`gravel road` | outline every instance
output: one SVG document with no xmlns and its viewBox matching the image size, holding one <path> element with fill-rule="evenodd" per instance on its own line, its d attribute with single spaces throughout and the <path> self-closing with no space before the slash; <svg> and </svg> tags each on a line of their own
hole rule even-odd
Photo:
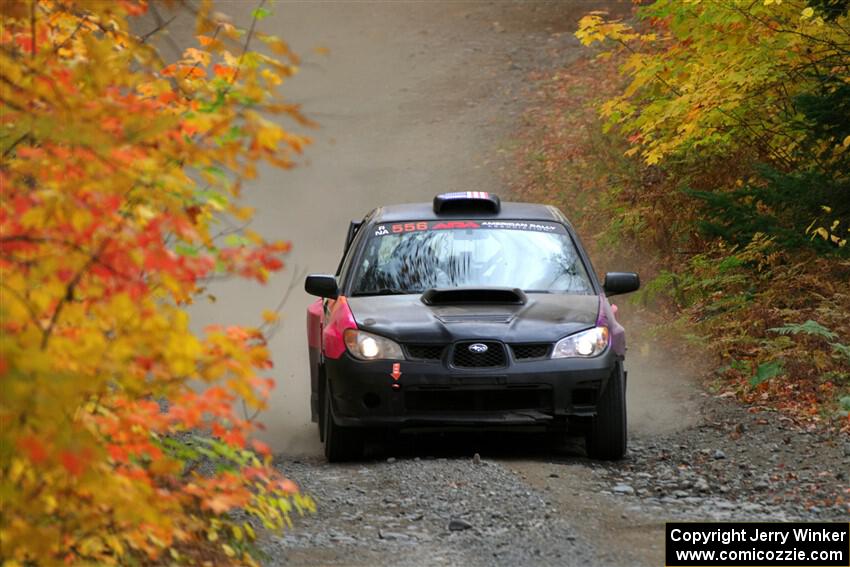
<svg viewBox="0 0 850 567">
<path fill-rule="evenodd" d="M 268 565 L 471 565 L 663 565 L 663 522 L 672 519 L 848 519 L 850 447 L 847 440 L 799 429 L 775 414 L 751 413 L 731 401 L 705 394 L 696 377 L 700 370 L 675 364 L 677 358 L 641 336 L 640 321 L 629 323 L 631 347 L 628 365 L 631 450 L 624 462 L 603 464 L 586 460 L 580 443 L 520 434 L 403 436 L 362 463 L 329 466 L 320 457 L 316 427 L 309 423 L 308 382 L 302 314 L 310 299 L 298 289 L 290 296 L 281 330 L 272 341 L 279 387 L 265 420 L 268 440 L 279 451 L 278 466 L 318 500 L 319 513 L 299 520 L 291 531 L 262 539 Z M 275 305 L 302 271 L 326 272 L 334 270 L 348 221 L 383 203 L 425 200 L 445 190 L 476 189 L 500 191 L 510 173 L 511 136 L 524 109 L 528 73 L 545 66 L 563 66 L 581 51 L 571 32 L 580 14 L 607 6 L 622 10 L 626 4 L 585 0 L 569 2 L 281 2 L 261 28 L 283 35 L 305 57 L 301 72 L 287 91 L 321 126 L 303 166 L 291 172 L 261 171 L 260 180 L 246 189 L 247 201 L 258 209 L 254 230 L 295 243 L 286 272 L 262 288 L 235 281 L 214 284 L 217 303 L 191 310 L 197 327 L 216 322 L 257 323 L 261 310 Z M 218 2 L 241 25 L 248 23 L 254 2 Z M 192 32 L 189 24 L 175 27 L 176 39 Z M 330 56 L 319 55 L 315 47 L 329 48 Z"/>
<path fill-rule="evenodd" d="M 263 542 L 269 565 L 530 565 L 663 566 L 663 522 L 679 520 L 792 521 L 846 521 L 850 515 L 850 443 L 847 439 L 796 426 L 775 413 L 751 413 L 733 401 L 700 392 L 699 386 L 691 385 L 698 398 L 691 403 L 692 425 L 662 432 L 639 421 L 631 423 L 632 440 L 627 458 L 614 464 L 586 460 L 580 440 L 568 439 L 558 442 L 534 434 L 467 434 L 402 436 L 382 450 L 375 446 L 364 462 L 330 466 L 318 457 L 278 457 L 278 467 L 318 500 L 318 514 L 298 520 L 296 528 L 280 536 L 270 536 Z M 641 376 L 633 373 L 629 390 L 641 387 Z"/>
</svg>

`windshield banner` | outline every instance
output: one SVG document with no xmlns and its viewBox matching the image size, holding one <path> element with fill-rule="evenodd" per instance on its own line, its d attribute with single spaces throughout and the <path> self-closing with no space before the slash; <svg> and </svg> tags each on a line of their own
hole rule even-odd
<svg viewBox="0 0 850 567">
<path fill-rule="evenodd" d="M 514 230 L 536 232 L 565 234 L 566 230 L 561 224 L 553 222 L 517 220 L 441 220 L 437 221 L 412 221 L 408 222 L 376 225 L 374 232 L 374 236 L 384 236 L 395 234 L 441 230 Z"/>
</svg>

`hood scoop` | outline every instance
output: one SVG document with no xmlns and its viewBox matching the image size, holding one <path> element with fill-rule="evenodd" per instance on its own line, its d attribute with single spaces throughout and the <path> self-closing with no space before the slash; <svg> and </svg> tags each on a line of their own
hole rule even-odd
<svg viewBox="0 0 850 567">
<path fill-rule="evenodd" d="M 522 290 L 514 288 L 459 288 L 441 289 L 433 288 L 424 292 L 421 297 L 421 301 L 425 304 L 431 306 L 483 305 L 524 305 L 528 299 Z"/>
<path fill-rule="evenodd" d="M 514 315 L 510 314 L 468 314 L 464 315 L 436 315 L 437 319 L 447 324 L 456 323 L 469 323 L 473 322 L 480 323 L 490 323 L 505 324 L 509 323 L 514 319 Z"/>
</svg>

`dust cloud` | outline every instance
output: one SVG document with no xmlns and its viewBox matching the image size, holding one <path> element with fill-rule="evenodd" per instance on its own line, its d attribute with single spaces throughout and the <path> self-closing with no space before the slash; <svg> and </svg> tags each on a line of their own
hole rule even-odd
<svg viewBox="0 0 850 567">
<path fill-rule="evenodd" d="M 630 348 L 626 361 L 626 368 L 628 372 L 627 393 L 628 420 L 631 434 L 641 436 L 661 435 L 681 430 L 699 422 L 699 403 L 695 396 L 699 395 L 694 385 L 695 378 L 687 378 L 698 375 L 698 371 L 692 365 L 685 365 L 672 358 L 668 349 L 651 341 L 637 341 L 641 346 Z M 627 326 L 627 330 L 632 329 L 631 336 L 641 327 Z"/>
</svg>

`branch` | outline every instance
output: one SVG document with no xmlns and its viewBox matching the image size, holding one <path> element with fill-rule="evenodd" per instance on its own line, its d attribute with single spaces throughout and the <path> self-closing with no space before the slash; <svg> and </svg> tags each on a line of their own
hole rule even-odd
<svg viewBox="0 0 850 567">
<path fill-rule="evenodd" d="M 77 26 L 71 34 L 64 40 L 59 44 L 54 46 L 53 52 L 58 54 L 58 51 L 66 46 L 76 35 L 83 26 L 84 22 L 82 19 Z"/>
<path fill-rule="evenodd" d="M 17 145 L 30 136 L 29 132 L 23 134 L 10 145 L 3 153 L 3 158 L 6 158 L 14 149 Z"/>
<path fill-rule="evenodd" d="M 102 243 L 97 253 L 89 258 L 85 264 L 74 276 L 69 282 L 66 287 L 65 294 L 55 308 L 48 325 L 43 331 L 40 349 L 45 350 L 47 346 L 53 330 L 65 305 L 69 302 L 74 300 L 74 293 L 83 276 L 93 264 L 97 262 L 100 255 L 104 250 L 110 241 L 107 237 Z"/>
<path fill-rule="evenodd" d="M 159 14 L 154 4 L 150 4 L 151 11 L 157 21 L 157 26 L 149 32 L 139 37 L 140 43 L 144 43 L 152 36 L 168 27 L 179 15 L 176 14 L 167 20 L 163 20 Z"/>
<path fill-rule="evenodd" d="M 36 40 L 36 10 L 37 2 L 33 0 L 30 4 L 30 22 L 31 44 L 31 58 L 35 58 L 37 53 Z"/>
<path fill-rule="evenodd" d="M 35 309 L 29 301 L 16 290 L 8 286 L 0 280 L 0 286 L 10 293 L 26 308 L 30 315 L 32 322 L 37 328 L 43 332 L 44 330 L 42 326 L 39 322 L 39 316 Z"/>
<path fill-rule="evenodd" d="M 245 43 L 239 58 L 236 70 L 230 83 L 231 87 L 238 79 L 243 59 L 249 47 L 254 34 L 258 18 L 258 14 L 260 10 L 265 4 L 267 0 L 260 0 L 260 1 L 257 7 L 252 13 L 252 21 L 247 34 Z M 229 88 L 225 92 L 226 95 L 229 90 Z"/>
</svg>

